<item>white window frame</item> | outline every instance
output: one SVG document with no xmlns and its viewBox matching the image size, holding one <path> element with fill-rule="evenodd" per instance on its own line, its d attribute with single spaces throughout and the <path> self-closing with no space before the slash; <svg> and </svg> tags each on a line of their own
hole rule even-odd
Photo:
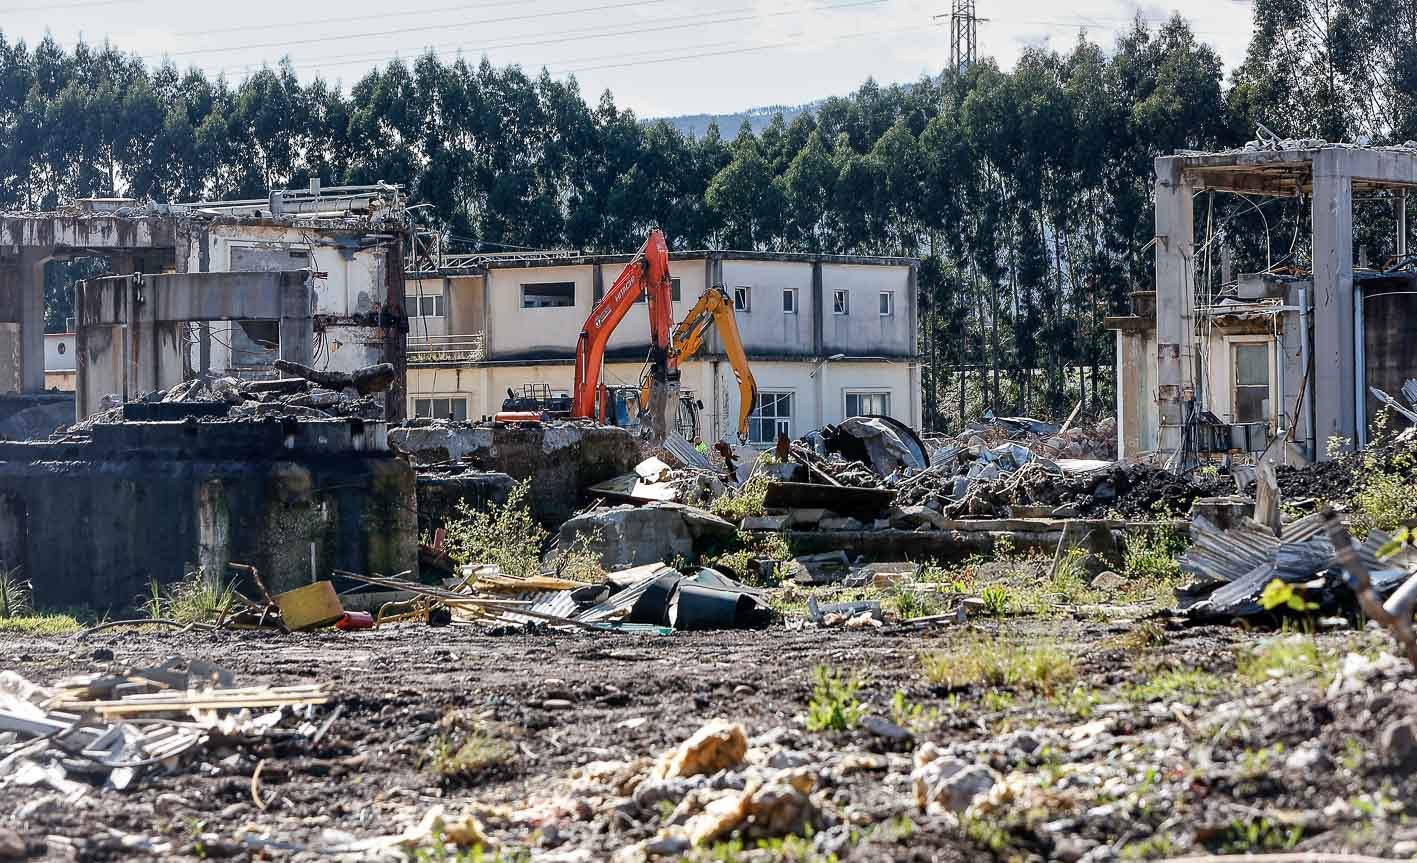
<svg viewBox="0 0 1417 863">
<path fill-rule="evenodd" d="M 575 308 L 577 288 L 576 283 L 572 280 L 563 280 L 552 282 L 520 283 L 520 308 L 524 310 L 566 308 Z M 571 285 L 571 295 L 569 304 L 561 305 L 544 305 L 540 304 L 532 305 L 527 305 L 527 287 L 551 286 L 559 286 Z"/>
<path fill-rule="evenodd" d="M 894 301 L 895 295 L 895 291 L 880 291 L 879 296 L 878 303 L 883 300 L 885 308 L 879 312 L 880 316 L 893 316 L 895 312 L 895 305 Z"/>
<path fill-rule="evenodd" d="M 764 448 L 775 445 L 779 432 L 785 432 L 790 440 L 793 436 L 793 422 L 795 418 L 796 399 L 794 390 L 775 390 L 771 391 L 759 391 L 757 401 L 749 418 L 749 445 Z M 770 421 L 772 425 L 772 433 L 769 440 L 754 436 L 754 431 L 760 429 L 763 421 Z M 768 418 L 762 415 L 763 405 L 771 398 L 774 408 L 774 414 Z M 779 416 L 776 411 L 780 409 L 785 396 L 787 413 Z"/>
<path fill-rule="evenodd" d="M 418 396 L 413 399 L 412 413 L 416 417 L 424 417 L 440 419 L 445 419 L 452 412 L 456 417 L 455 405 L 462 405 L 462 416 L 459 421 L 467 421 L 467 415 L 468 401 L 466 397 L 458 396 Z M 447 409 L 441 412 L 436 411 L 439 402 L 444 402 Z"/>
<path fill-rule="evenodd" d="M 1268 368 L 1268 393 L 1269 411 L 1259 420 L 1249 421 L 1263 421 L 1271 430 L 1275 429 L 1279 408 L 1276 393 L 1277 378 L 1276 359 L 1273 337 L 1265 335 L 1253 335 L 1249 336 L 1224 336 L 1225 354 L 1225 365 L 1223 382 L 1228 398 L 1229 418 L 1232 423 L 1241 423 L 1237 413 L 1238 399 L 1236 348 L 1242 346 L 1257 346 L 1265 348 Z"/>
<path fill-rule="evenodd" d="M 849 289 L 833 289 L 833 314 L 841 316 L 849 316 L 850 312 L 850 296 Z"/>
<path fill-rule="evenodd" d="M 891 416 L 891 392 L 887 390 L 848 389 L 843 391 L 843 418 L 848 418 L 857 415 L 876 415 Z M 882 397 L 884 401 L 884 410 L 867 414 L 853 413 L 848 405 L 853 397 L 858 398 L 858 405 L 861 397 Z"/>
<path fill-rule="evenodd" d="M 733 298 L 734 308 L 735 312 L 740 312 L 747 313 L 751 312 L 751 286 L 738 285 L 734 287 Z"/>
<path fill-rule="evenodd" d="M 423 318 L 444 318 L 446 310 L 444 293 L 438 293 L 406 294 L 406 306 L 412 306 L 412 312 L 408 317 Z M 432 301 L 434 314 L 430 315 L 423 315 L 422 304 L 424 300 Z"/>
<path fill-rule="evenodd" d="M 784 303 L 783 314 L 798 314 L 798 293 L 796 288 L 785 288 L 782 290 Z M 785 308 L 789 304 L 791 308 Z"/>
</svg>

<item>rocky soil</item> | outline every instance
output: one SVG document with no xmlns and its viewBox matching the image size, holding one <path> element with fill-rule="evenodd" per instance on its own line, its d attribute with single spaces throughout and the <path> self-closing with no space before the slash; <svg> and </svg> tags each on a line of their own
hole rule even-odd
<svg viewBox="0 0 1417 863">
<path fill-rule="evenodd" d="M 174 654 L 219 663 L 237 672 L 239 685 L 327 682 L 335 688 L 332 703 L 311 710 L 304 730 L 231 746 L 213 745 L 181 764 L 152 768 L 126 792 L 97 787 L 73 802 L 40 787 L 0 787 L 0 852 L 73 859 L 441 859 L 432 842 L 485 840 L 500 851 L 461 859 L 548 860 L 1070 860 L 1158 859 L 1190 853 L 1310 849 L 1413 857 L 1417 852 L 1414 713 L 1417 681 L 1380 632 L 1272 636 L 1230 628 L 1178 628 L 1147 617 L 1149 608 L 1113 604 L 932 629 L 823 630 L 808 628 L 664 636 L 527 633 L 496 637 L 469 627 L 392 626 L 371 631 L 283 636 L 263 633 L 102 633 L 89 639 L 0 636 L 0 665 L 38 683 L 117 665 L 155 664 Z M 655 762 L 715 718 L 742 729 L 745 747 L 729 739 L 697 767 Z M 860 684 L 855 694 L 825 698 L 818 668 Z M 848 729 L 809 731 L 808 717 L 834 705 Z M 339 711 L 318 744 L 310 731 Z"/>
</svg>

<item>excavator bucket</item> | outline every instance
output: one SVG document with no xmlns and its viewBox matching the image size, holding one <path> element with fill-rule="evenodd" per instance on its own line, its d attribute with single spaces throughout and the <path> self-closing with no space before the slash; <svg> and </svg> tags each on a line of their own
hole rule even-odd
<svg viewBox="0 0 1417 863">
<path fill-rule="evenodd" d="M 680 385 L 677 380 L 665 380 L 652 375 L 648 382 L 648 397 L 647 404 L 641 406 L 640 419 L 642 434 L 648 443 L 656 446 L 664 441 L 672 431 L 679 401 Z"/>
</svg>

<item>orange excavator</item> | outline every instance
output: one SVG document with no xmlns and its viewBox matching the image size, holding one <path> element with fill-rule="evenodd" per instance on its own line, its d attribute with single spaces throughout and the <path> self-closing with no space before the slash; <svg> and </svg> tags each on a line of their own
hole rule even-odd
<svg viewBox="0 0 1417 863">
<path fill-rule="evenodd" d="M 642 389 L 640 415 L 648 419 L 647 438 L 660 442 L 668 435 L 668 406 L 677 402 L 679 373 L 671 364 L 672 291 L 667 243 L 660 229 L 653 229 L 645 243 L 596 305 L 584 325 L 577 342 L 570 416 L 606 422 L 610 409 L 611 394 L 600 382 L 606 345 L 613 331 L 643 293 L 647 298 L 651 337 L 649 367 Z"/>
<path fill-rule="evenodd" d="M 638 419 L 645 437 L 657 444 L 669 434 L 670 408 L 679 404 L 680 362 L 693 356 L 702 346 L 709 327 L 716 324 L 722 335 L 726 354 L 735 373 L 740 393 L 739 439 L 745 441 L 757 391 L 737 327 L 732 302 L 721 286 L 708 288 L 678 327 L 673 329 L 672 291 L 667 243 L 661 230 L 655 229 L 592 311 L 578 337 L 569 416 L 607 422 L 615 415 L 615 392 L 600 383 L 605 350 L 611 334 L 643 293 L 647 299 L 651 334 L 649 366 L 637 394 L 631 392 L 629 402 L 635 402 L 630 419 Z M 512 392 L 496 420 L 508 422 L 535 421 L 542 417 L 541 401 L 529 396 L 519 399 Z"/>
</svg>

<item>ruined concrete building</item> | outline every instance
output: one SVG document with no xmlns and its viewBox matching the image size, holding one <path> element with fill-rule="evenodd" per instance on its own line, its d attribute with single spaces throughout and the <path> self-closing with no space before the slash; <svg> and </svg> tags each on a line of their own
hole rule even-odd
<svg viewBox="0 0 1417 863">
<path fill-rule="evenodd" d="M 759 405 L 750 422 L 750 442 L 766 447 L 783 431 L 793 437 L 858 414 L 886 414 L 918 429 L 922 417 L 916 312 L 917 260 L 903 258 L 726 251 L 678 251 L 671 254 L 674 318 L 679 322 L 708 286 L 721 285 L 733 299 L 738 326 L 759 387 Z M 409 414 L 474 420 L 497 413 L 509 388 L 518 393 L 527 384 L 543 385 L 552 395 L 569 392 L 577 337 L 590 311 L 630 258 L 626 255 L 584 255 L 552 252 L 461 256 L 421 261 L 410 270 L 406 288 L 410 321 Z M 698 434 L 708 441 L 734 437 L 739 396 L 718 335 L 711 331 L 704 351 L 682 365 L 684 389 L 705 406 L 693 420 Z M 611 340 L 603 374 L 610 385 L 637 385 L 649 343 L 647 306 L 640 305 L 627 316 Z"/>
<path fill-rule="evenodd" d="M 1417 341 L 1410 329 L 1417 318 L 1417 276 L 1406 250 L 1406 189 L 1417 183 L 1417 150 L 1406 147 L 1367 147 L 1270 140 L 1233 152 L 1166 156 L 1155 160 L 1155 291 L 1135 294 L 1133 315 L 1107 320 L 1117 337 L 1119 452 L 1124 457 L 1152 451 L 1269 451 L 1277 461 L 1324 460 L 1330 439 L 1342 439 L 1348 448 L 1362 445 L 1380 406 L 1371 387 L 1399 397 L 1405 381 L 1417 376 Z M 1259 199 L 1280 197 L 1308 201 L 1312 216 L 1312 270 L 1297 270 L 1277 246 L 1268 271 L 1221 279 L 1218 288 L 1208 273 L 1220 272 L 1222 237 L 1197 237 L 1195 209 L 1200 192 L 1235 193 Z M 1396 219 L 1395 255 L 1378 267 L 1359 266 L 1354 233 L 1354 197 L 1391 203 Z"/>
<path fill-rule="evenodd" d="M 0 441 L 0 492 L 0 569 L 23 567 L 41 605 L 123 606 L 151 580 L 165 584 L 195 570 L 220 575 L 232 560 L 259 566 L 275 590 L 325 578 L 335 569 L 394 573 L 416 566 L 417 545 L 413 470 L 388 450 L 386 423 L 404 415 L 403 245 L 405 217 L 397 188 L 383 186 L 322 189 L 314 182 L 309 190 L 277 191 L 264 200 L 163 205 L 107 200 L 79 201 L 62 212 L 0 214 Z M 271 362 L 279 357 L 329 372 L 349 372 L 383 362 L 394 366 L 394 383 L 385 393 L 381 420 L 359 415 L 310 420 L 311 411 L 224 418 L 224 411 L 172 404 L 171 416 L 154 417 L 156 405 L 128 404 L 121 420 L 57 430 L 119 403 L 134 402 L 193 380 L 275 378 Z M 81 257 L 106 258 L 109 275 L 79 284 L 72 338 L 47 339 L 44 324 L 44 269 L 53 260 Z M 46 341 L 52 354 L 73 360 L 73 392 L 46 390 Z"/>
</svg>

